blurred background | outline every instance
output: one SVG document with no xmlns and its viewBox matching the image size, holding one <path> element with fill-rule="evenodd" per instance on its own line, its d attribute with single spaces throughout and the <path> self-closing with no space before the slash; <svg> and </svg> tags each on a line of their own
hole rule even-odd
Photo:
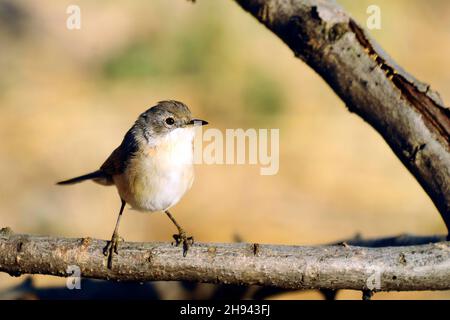
<svg viewBox="0 0 450 320">
<path fill-rule="evenodd" d="M 439 214 L 426 194 L 374 130 L 355 115 L 348 112 L 343 103 L 317 75 L 303 63 L 274 35 L 230 0 L 198 0 L 195 4 L 182 0 L 122 1 L 42 1 L 0 0 L 0 203 L 0 227 L 10 226 L 15 232 L 70 237 L 91 237 L 109 239 L 113 230 L 120 203 L 115 187 L 105 188 L 90 182 L 68 187 L 55 187 L 56 181 L 97 169 L 121 141 L 124 134 L 140 113 L 162 99 L 177 99 L 189 105 L 194 115 L 208 120 L 215 128 L 280 128 L 280 170 L 276 176 L 260 176 L 258 166 L 236 165 L 198 165 L 194 187 L 172 211 L 182 226 L 200 242 L 232 242 L 237 237 L 249 242 L 302 245 L 327 243 L 352 237 L 358 232 L 364 237 L 377 237 L 409 233 L 422 235 L 446 233 Z M 341 4 L 365 27 L 366 9 L 371 4 L 380 5 L 383 29 L 370 32 L 397 62 L 420 80 L 430 83 L 448 105 L 450 98 L 450 3 L 445 0 L 352 1 L 340 0 Z M 170 241 L 175 229 L 164 214 L 147 214 L 126 210 L 119 232 L 127 241 Z M 373 299 L 419 298 L 450 299 L 450 292 L 415 292 L 411 293 L 377 293 Z M 76 3 L 81 9 L 81 30 L 66 29 L 67 7 Z M 33 276 L 36 286 L 64 286 L 65 279 L 47 276 Z M 14 278 L 0 272 L 0 290 L 20 284 L 25 277 Z M 315 292 L 296 292 L 272 297 L 281 298 L 318 299 L 323 297 Z M 340 291 L 337 299 L 360 299 L 361 292 Z"/>
</svg>

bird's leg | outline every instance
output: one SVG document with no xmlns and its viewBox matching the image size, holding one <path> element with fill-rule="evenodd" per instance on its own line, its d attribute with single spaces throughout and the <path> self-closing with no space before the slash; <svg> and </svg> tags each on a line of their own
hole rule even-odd
<svg viewBox="0 0 450 320">
<path fill-rule="evenodd" d="M 179 246 L 181 243 L 183 246 L 183 256 L 187 256 L 186 255 L 189 248 L 194 242 L 194 238 L 191 236 L 188 237 L 183 229 L 177 222 L 168 210 L 164 211 L 177 228 L 179 233 L 178 234 L 174 234 L 173 237 L 175 241 L 176 246 Z"/>
<path fill-rule="evenodd" d="M 112 261 L 113 255 L 114 253 L 118 254 L 118 246 L 120 239 L 118 232 L 120 220 L 126 203 L 124 200 L 121 200 L 121 206 L 114 231 L 111 239 L 103 250 L 103 254 L 108 257 L 108 261 L 107 265 L 110 270 L 112 267 Z"/>
</svg>

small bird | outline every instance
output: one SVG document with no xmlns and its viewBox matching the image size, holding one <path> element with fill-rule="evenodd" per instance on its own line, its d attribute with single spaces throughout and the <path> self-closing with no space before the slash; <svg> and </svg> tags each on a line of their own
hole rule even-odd
<svg viewBox="0 0 450 320">
<path fill-rule="evenodd" d="M 193 243 L 193 237 L 188 237 L 183 229 L 176 221 L 168 209 L 177 204 L 186 192 L 191 188 L 194 178 L 193 164 L 194 160 L 193 143 L 195 130 L 194 126 L 209 124 L 206 121 L 192 118 L 189 108 L 181 102 L 172 100 L 160 102 L 140 115 L 131 128 L 126 134 L 121 144 L 112 153 L 99 169 L 90 173 L 57 183 L 59 185 L 68 185 L 90 180 L 105 186 L 115 185 L 121 199 L 121 206 L 113 234 L 103 251 L 108 260 L 108 268 L 112 268 L 113 253 L 118 253 L 118 245 L 120 240 L 118 232 L 120 221 L 124 208 L 127 203 L 134 209 L 141 211 L 150 212 L 164 211 L 178 230 L 178 234 L 173 235 L 177 246 L 183 244 L 183 256 L 185 256 L 189 248 Z"/>
</svg>

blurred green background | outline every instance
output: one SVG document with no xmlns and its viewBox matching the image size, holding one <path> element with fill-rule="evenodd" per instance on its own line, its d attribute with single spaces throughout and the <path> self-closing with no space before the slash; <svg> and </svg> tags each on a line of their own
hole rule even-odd
<svg viewBox="0 0 450 320">
<path fill-rule="evenodd" d="M 192 189 L 173 210 L 174 216 L 200 242 L 231 242 L 237 234 L 245 241 L 281 244 L 320 244 L 351 237 L 358 232 L 366 238 L 404 233 L 426 234 L 445 233 L 445 226 L 431 201 L 377 133 L 354 114 L 350 114 L 329 87 L 275 36 L 230 0 L 198 0 L 196 4 L 181 0 L 123 1 L 38 1 L 0 0 L 0 178 L 0 226 L 10 226 L 15 232 L 75 237 L 110 238 L 120 203 L 115 189 L 101 187 L 90 182 L 66 188 L 54 186 L 56 181 L 96 169 L 120 142 L 124 134 L 138 115 L 159 100 L 176 99 L 188 103 L 194 115 L 208 120 L 213 128 L 280 128 L 280 170 L 276 176 L 260 176 L 258 166 L 198 166 L 196 180 Z M 340 0 L 341 4 L 364 26 L 369 4 L 378 4 L 382 11 L 382 29 L 371 32 L 388 53 L 408 71 L 440 92 L 445 102 L 450 101 L 450 2 L 443 0 L 352 1 Z M 169 241 L 175 229 L 163 214 L 146 214 L 126 210 L 119 232 L 128 241 Z M 422 292 L 418 293 L 378 293 L 373 299 L 420 298 L 450 298 L 450 292 Z M 81 7 L 81 30 L 68 30 L 66 9 L 72 3 Z M 46 276 L 35 276 L 38 285 L 64 285 L 65 279 Z M 0 290 L 23 281 L 0 272 Z M 304 292 L 281 296 L 292 298 L 321 298 L 316 292 Z M 360 292 L 342 291 L 337 298 L 360 298 Z"/>
</svg>

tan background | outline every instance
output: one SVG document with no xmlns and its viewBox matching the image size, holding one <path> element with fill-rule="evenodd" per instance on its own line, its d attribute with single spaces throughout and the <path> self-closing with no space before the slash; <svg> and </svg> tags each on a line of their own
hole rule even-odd
<svg viewBox="0 0 450 320">
<path fill-rule="evenodd" d="M 403 233 L 430 234 L 446 232 L 442 220 L 430 200 L 376 132 L 355 115 L 347 112 L 344 105 L 318 76 L 294 56 L 282 42 L 231 1 L 199 1 L 194 5 L 183 0 L 121 1 L 75 1 L 81 8 L 82 30 L 70 31 L 65 28 L 66 8 L 72 1 L 4 1 L 0 4 L 13 3 L 17 14 L 13 20 L 0 9 L 0 148 L 0 226 L 10 226 L 15 232 L 76 237 L 88 236 L 106 239 L 111 236 L 120 202 L 115 190 L 88 183 L 62 188 L 54 185 L 55 181 L 96 169 L 117 145 L 138 114 L 162 99 L 178 99 L 187 103 L 196 116 L 207 119 L 216 128 L 280 128 L 280 170 L 277 176 L 260 176 L 258 166 L 199 166 L 193 188 L 172 211 L 180 223 L 200 241 L 223 242 L 233 241 L 236 234 L 246 241 L 282 244 L 319 244 L 350 237 L 358 232 L 367 237 L 387 236 Z M 444 0 L 358 1 L 339 1 L 363 24 L 367 18 L 366 9 L 369 4 L 378 4 L 382 10 L 382 30 L 371 32 L 385 49 L 407 70 L 440 92 L 445 101 L 450 101 L 450 3 Z M 168 241 L 175 229 L 163 214 L 150 215 L 126 210 L 120 232 L 127 241 Z M 450 292 L 380 293 L 373 298 L 450 298 Z M 64 285 L 64 279 L 41 276 L 36 278 L 38 285 Z M 23 280 L 0 274 L 0 290 Z M 338 298 L 360 298 L 360 292 L 344 291 Z M 319 298 L 314 292 L 285 296 L 299 298 Z"/>
</svg>

